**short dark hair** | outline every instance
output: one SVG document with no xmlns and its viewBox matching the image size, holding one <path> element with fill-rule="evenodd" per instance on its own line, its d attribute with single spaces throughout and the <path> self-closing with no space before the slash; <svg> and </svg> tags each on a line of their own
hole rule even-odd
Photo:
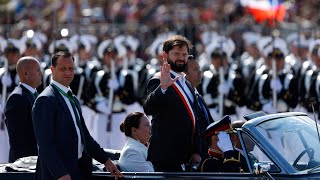
<svg viewBox="0 0 320 180">
<path fill-rule="evenodd" d="M 140 124 L 141 120 L 141 119 L 144 115 L 144 113 L 140 112 L 133 112 L 129 114 L 121 124 L 120 127 L 121 132 L 124 132 L 126 136 L 131 137 L 132 131 L 131 133 L 131 128 L 133 127 L 138 128 Z"/>
<path fill-rule="evenodd" d="M 273 50 L 273 51 L 268 54 L 268 58 L 283 59 L 285 58 L 284 54 L 282 53 L 280 49 L 276 48 L 274 49 Z"/>
<path fill-rule="evenodd" d="M 210 56 L 212 60 L 213 59 L 217 59 L 224 58 L 227 56 L 225 52 L 224 52 L 219 48 L 218 48 L 212 52 Z"/>
<path fill-rule="evenodd" d="M 15 46 L 12 42 L 9 42 L 7 46 L 4 51 L 5 55 L 9 55 L 7 54 L 12 53 L 19 54 L 20 53 L 19 48 Z"/>
<path fill-rule="evenodd" d="M 118 51 L 114 43 L 109 44 L 105 49 L 104 48 L 103 55 L 104 55 L 108 53 L 111 53 L 118 54 Z"/>
<path fill-rule="evenodd" d="M 320 45 L 319 44 L 317 45 L 311 50 L 311 54 L 316 56 L 320 56 L 318 55 L 320 50 Z"/>
<path fill-rule="evenodd" d="M 74 58 L 72 54 L 68 52 L 64 51 L 60 51 L 56 53 L 52 56 L 51 61 L 51 66 L 56 67 L 58 58 L 62 56 L 62 57 L 67 58 L 72 58 L 73 62 L 74 60 Z"/>
<path fill-rule="evenodd" d="M 198 62 L 198 60 L 192 55 L 188 55 L 188 62 L 191 61 L 195 61 Z M 186 66 L 184 72 L 187 72 L 188 71 L 188 67 L 189 63 L 186 64 L 188 65 Z"/>
<path fill-rule="evenodd" d="M 164 41 L 163 47 L 163 51 L 167 53 L 171 50 L 176 46 L 183 47 L 183 46 L 187 46 L 188 52 L 192 49 L 192 45 L 190 41 L 185 37 L 180 35 L 174 35 L 172 36 L 171 36 Z"/>
</svg>

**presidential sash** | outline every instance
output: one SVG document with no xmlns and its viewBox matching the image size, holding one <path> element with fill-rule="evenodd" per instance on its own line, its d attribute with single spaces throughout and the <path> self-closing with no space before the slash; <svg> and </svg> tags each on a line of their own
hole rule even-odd
<svg viewBox="0 0 320 180">
<path fill-rule="evenodd" d="M 173 87 L 181 99 L 187 110 L 188 114 L 189 115 L 192 122 L 193 130 L 194 132 L 195 130 L 195 120 L 196 120 L 191 99 L 190 99 L 185 91 L 182 87 L 181 83 L 178 80 L 172 84 Z M 175 75 L 171 74 L 171 77 L 174 78 L 174 76 Z"/>
</svg>

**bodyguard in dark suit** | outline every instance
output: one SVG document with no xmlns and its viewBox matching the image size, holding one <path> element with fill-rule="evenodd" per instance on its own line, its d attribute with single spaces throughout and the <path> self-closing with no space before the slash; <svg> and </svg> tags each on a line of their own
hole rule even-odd
<svg viewBox="0 0 320 180">
<path fill-rule="evenodd" d="M 204 131 L 205 131 L 209 124 L 213 123 L 214 121 L 211 114 L 209 109 L 203 98 L 199 93 L 196 88 L 201 83 L 202 79 L 202 73 L 198 62 L 193 55 L 189 55 L 188 57 L 188 61 L 187 66 L 185 70 L 186 78 L 190 83 L 194 89 L 197 99 L 198 102 L 197 107 L 197 123 L 199 127 L 199 131 L 200 133 Z M 204 159 L 208 157 L 207 149 L 209 145 L 207 141 L 200 139 L 201 148 L 200 155 L 202 159 Z"/>
<path fill-rule="evenodd" d="M 92 158 L 104 164 L 109 172 L 117 177 L 122 175 L 104 151 L 94 139 L 90 135 L 85 125 L 79 102 L 72 93 L 69 86 L 74 76 L 74 60 L 72 54 L 65 52 L 59 52 L 53 55 L 51 68 L 52 74 L 52 82 L 39 96 L 35 102 L 32 111 L 34 129 L 39 149 L 37 169 L 37 178 L 46 180 L 53 179 L 89 179 L 92 171 Z"/>
<path fill-rule="evenodd" d="M 9 162 L 13 162 L 19 158 L 29 156 L 33 156 L 37 155 L 37 145 L 32 122 L 32 106 L 34 102 L 37 95 L 36 89 L 41 83 L 42 78 L 42 74 L 38 60 L 33 57 L 27 56 L 19 59 L 17 63 L 16 70 L 20 80 L 20 84 L 17 86 L 15 88 L 8 98 L 5 108 L 5 121 L 8 131 L 10 146 L 9 158 Z"/>
<path fill-rule="evenodd" d="M 161 75 L 159 74 L 154 77 L 148 82 L 147 91 L 148 96 L 144 104 L 144 109 L 147 114 L 152 115 L 152 134 L 149 147 L 148 158 L 153 164 L 156 171 L 176 172 L 183 171 L 183 167 L 182 164 L 193 163 L 197 163 L 201 161 L 199 153 L 199 140 L 197 135 L 198 131 L 196 120 L 197 115 L 195 109 L 197 102 L 194 91 L 189 82 L 185 80 L 183 72 L 187 63 L 188 53 L 191 47 L 189 40 L 182 36 L 176 35 L 170 37 L 164 42 L 163 51 L 163 57 L 165 62 L 161 69 Z"/>
</svg>

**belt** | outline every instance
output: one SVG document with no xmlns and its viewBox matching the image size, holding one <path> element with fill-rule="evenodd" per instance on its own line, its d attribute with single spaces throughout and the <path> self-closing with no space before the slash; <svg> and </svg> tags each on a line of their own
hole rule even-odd
<svg viewBox="0 0 320 180">
<path fill-rule="evenodd" d="M 218 104 L 212 104 L 207 106 L 209 107 L 207 108 L 214 108 L 218 107 Z"/>
<path fill-rule="evenodd" d="M 112 111 L 112 113 L 120 113 L 127 112 L 123 109 L 119 111 Z"/>
</svg>

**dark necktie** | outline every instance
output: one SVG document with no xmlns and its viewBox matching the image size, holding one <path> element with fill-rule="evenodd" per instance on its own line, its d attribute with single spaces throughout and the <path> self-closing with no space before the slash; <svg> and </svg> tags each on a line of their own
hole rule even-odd
<svg viewBox="0 0 320 180">
<path fill-rule="evenodd" d="M 84 152 L 86 149 L 86 145 L 84 132 L 82 124 L 78 113 L 79 112 L 80 114 L 80 107 L 78 108 L 75 100 L 71 91 L 69 90 L 66 94 L 64 91 L 54 84 L 50 84 L 54 87 L 62 94 L 66 97 L 67 97 L 69 101 L 71 104 L 71 106 L 75 116 L 77 125 L 79 129 L 81 138 L 81 141 L 84 147 Z M 78 109 L 78 112 L 77 111 L 76 109 Z"/>
<path fill-rule="evenodd" d="M 71 91 L 68 91 L 66 95 L 67 95 L 66 97 L 68 98 L 71 104 L 72 108 L 73 111 L 75 116 L 77 125 L 79 129 L 81 137 L 81 140 L 83 144 L 85 150 L 85 143 L 86 145 L 85 140 L 84 131 L 82 127 L 82 122 L 81 124 L 80 118 L 78 113 L 80 113 L 79 109 L 77 108 L 77 106 L 74 99 L 73 95 Z M 78 109 L 77 113 L 77 110 L 76 109 Z"/>
<path fill-rule="evenodd" d="M 210 124 L 209 119 L 208 113 L 207 112 L 203 101 L 200 95 L 198 94 L 196 94 L 198 100 L 198 104 L 200 107 L 203 113 L 208 124 Z"/>
<path fill-rule="evenodd" d="M 33 95 L 36 99 L 39 94 L 36 90 L 33 94 Z"/>
</svg>

